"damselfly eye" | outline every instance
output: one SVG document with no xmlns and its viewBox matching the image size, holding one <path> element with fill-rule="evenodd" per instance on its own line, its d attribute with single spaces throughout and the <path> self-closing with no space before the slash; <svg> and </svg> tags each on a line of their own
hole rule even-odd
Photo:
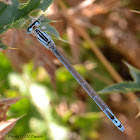
<svg viewBox="0 0 140 140">
<path fill-rule="evenodd" d="M 28 27 L 26 31 L 29 35 L 32 31 L 32 27 L 29 27 L 29 29 Z"/>
<path fill-rule="evenodd" d="M 34 23 L 35 27 L 36 26 L 40 25 L 40 20 L 36 20 Z"/>
</svg>

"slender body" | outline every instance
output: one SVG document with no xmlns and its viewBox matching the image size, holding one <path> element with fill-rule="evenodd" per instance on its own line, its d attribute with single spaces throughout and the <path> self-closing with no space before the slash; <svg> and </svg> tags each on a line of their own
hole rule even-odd
<svg viewBox="0 0 140 140">
<path fill-rule="evenodd" d="M 51 50 L 54 54 L 62 63 L 68 70 L 73 76 L 77 81 L 84 89 L 89 95 L 96 103 L 100 108 L 108 117 L 115 125 L 117 128 L 123 132 L 124 128 L 122 124 L 120 122 L 115 116 L 112 112 L 110 108 L 107 105 L 98 95 L 88 83 L 74 68 L 62 55 L 56 48 L 56 46 L 52 39 L 51 38 L 48 34 L 42 31 L 36 26 L 40 25 L 40 21 L 37 20 L 31 24 L 27 29 L 27 33 L 31 33 L 36 36 L 39 42 L 44 45 L 47 49 Z"/>
</svg>

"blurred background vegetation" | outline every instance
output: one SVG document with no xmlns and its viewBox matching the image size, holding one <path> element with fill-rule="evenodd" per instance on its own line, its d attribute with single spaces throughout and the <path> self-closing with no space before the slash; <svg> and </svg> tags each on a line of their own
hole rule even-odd
<svg viewBox="0 0 140 140">
<path fill-rule="evenodd" d="M 140 91 L 134 92 L 133 91 L 123 94 L 117 91 L 110 94 L 99 94 L 102 99 L 106 102 L 124 126 L 126 130 L 124 133 L 120 132 L 100 110 L 98 107 L 67 70 L 52 53 L 39 43 L 35 37 L 26 33 L 25 28 L 27 26 L 26 17 L 22 22 L 26 23 L 21 29 L 21 24 L 20 18 L 14 19 L 20 22 L 15 24 L 10 28 L 20 28 L 20 29 L 12 29 L 6 30 L 10 27 L 9 23 L 14 21 L 2 20 L 1 15 L 0 16 L 0 25 L 1 33 L 5 32 L 0 36 L 1 40 L 1 49 L 3 53 L 0 56 L 0 99 L 18 99 L 12 105 L 5 102 L 5 106 L 9 106 L 6 119 L 0 119 L 2 122 L 12 118 L 17 118 L 23 115 L 25 115 L 16 122 L 15 126 L 9 126 L 9 128 L 13 128 L 4 136 L 6 140 L 12 139 L 33 140 L 33 139 L 48 140 L 119 140 L 136 140 L 140 139 L 139 129 L 140 131 L 139 106 L 139 101 Z M 48 9 L 46 18 L 55 21 L 50 24 L 55 28 L 62 38 L 71 43 L 67 43 L 61 40 L 53 39 L 57 47 L 60 51 L 73 65 L 76 69 L 90 84 L 96 91 L 100 91 L 104 88 L 115 83 L 132 80 L 128 67 L 124 64 L 123 60 L 134 66 L 140 70 L 140 15 L 130 11 L 130 9 L 136 10 L 140 10 L 140 1 L 136 0 L 95 0 L 97 1 L 91 0 L 55 0 Z M 20 0 L 21 8 L 29 0 Z M 4 106 L 1 102 L 0 111 L 3 112 L 2 107 Z M 25 14 L 27 15 L 36 9 L 30 9 L 30 12 Z M 40 5 L 41 9 L 45 12 L 45 8 Z M 33 1 L 31 0 L 33 6 L 37 0 Z M 8 49 L 4 44 L 2 48 L 2 42 L 9 47 Z M 47 2 L 50 0 L 45 0 L 41 2 Z M 19 138 L 13 136 L 24 136 Z M 42 12 L 38 11 L 36 12 L 40 14 Z"/>
</svg>

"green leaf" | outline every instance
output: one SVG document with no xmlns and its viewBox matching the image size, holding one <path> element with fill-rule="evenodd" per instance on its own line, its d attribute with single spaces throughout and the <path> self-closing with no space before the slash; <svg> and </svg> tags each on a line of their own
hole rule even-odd
<svg viewBox="0 0 140 140">
<path fill-rule="evenodd" d="M 125 93 L 131 91 L 135 91 L 133 92 L 138 91 L 140 91 L 140 84 L 132 82 L 122 82 L 122 83 L 111 85 L 113 86 L 107 86 L 109 87 L 102 89 L 104 90 L 99 91 L 99 93 L 109 93 L 118 92 Z"/>
<path fill-rule="evenodd" d="M 127 81 L 112 85 L 107 87 L 100 91 L 98 92 L 101 93 L 109 93 L 118 92 L 125 93 L 131 91 L 133 92 L 140 91 L 140 70 L 137 69 L 129 64 L 125 62 L 126 66 L 127 65 L 129 69 L 129 71 L 134 81 Z"/>
<path fill-rule="evenodd" d="M 131 75 L 134 80 L 134 82 L 139 83 L 140 85 L 140 70 L 137 69 L 126 62 L 124 63 L 128 66 L 129 70 L 129 71 Z"/>
<path fill-rule="evenodd" d="M 8 49 L 8 45 L 7 47 L 6 45 L 2 43 L 1 38 L 0 41 L 0 50 L 4 50 Z"/>
<path fill-rule="evenodd" d="M 4 25 L 6 26 L 1 26 L 0 29 L 0 34 L 1 34 L 5 31 L 9 29 L 10 25 Z"/>
<path fill-rule="evenodd" d="M 42 14 L 42 15 L 38 17 L 38 21 L 39 20 L 42 22 L 51 23 L 53 21 L 45 17 L 45 14 Z"/>
<path fill-rule="evenodd" d="M 54 0 L 43 0 L 45 1 L 39 0 L 29 0 L 24 6 L 20 7 L 19 7 L 20 5 L 18 1 L 19 0 L 11 0 L 12 2 L 12 4 L 10 5 L 3 3 L 5 2 L 0 2 L 0 33 L 2 33 L 12 26 L 14 22 L 15 23 L 19 20 L 25 17 L 32 12 L 36 10 L 41 9 L 43 11 L 45 11 L 53 1 Z"/>
<path fill-rule="evenodd" d="M 54 36 L 55 37 L 60 38 L 58 39 L 62 38 L 60 37 L 58 32 L 57 32 L 55 28 L 46 22 L 42 22 L 40 26 L 38 27 L 44 30 L 43 31 L 47 32 L 49 34 Z"/>
</svg>

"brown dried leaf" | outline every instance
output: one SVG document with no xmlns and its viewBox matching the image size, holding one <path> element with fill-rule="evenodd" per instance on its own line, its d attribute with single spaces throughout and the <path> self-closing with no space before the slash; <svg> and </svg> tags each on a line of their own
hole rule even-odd
<svg viewBox="0 0 140 140">
<path fill-rule="evenodd" d="M 6 135 L 4 134 L 7 134 L 14 126 L 18 120 L 22 117 L 24 116 L 21 116 L 21 117 L 14 119 L 14 118 L 7 121 L 4 121 L 0 122 L 0 139 Z"/>
<path fill-rule="evenodd" d="M 15 103 L 20 99 L 22 98 L 18 97 L 16 98 L 9 98 L 0 100 L 0 121 L 2 121 L 6 119 L 7 117 L 6 113 L 11 105 Z"/>
<path fill-rule="evenodd" d="M 6 112 L 8 111 L 9 107 L 10 106 L 6 107 L 8 106 L 0 106 L 0 121 L 2 121 L 6 119 L 7 117 Z"/>
<path fill-rule="evenodd" d="M 2 104 L 8 106 L 12 106 L 10 105 L 14 104 L 21 99 L 21 97 L 17 97 L 15 98 L 8 98 L 0 100 L 0 106 Z"/>
<path fill-rule="evenodd" d="M 85 0 L 66 0 L 67 3 L 71 6 L 75 6 L 79 4 Z"/>
</svg>

